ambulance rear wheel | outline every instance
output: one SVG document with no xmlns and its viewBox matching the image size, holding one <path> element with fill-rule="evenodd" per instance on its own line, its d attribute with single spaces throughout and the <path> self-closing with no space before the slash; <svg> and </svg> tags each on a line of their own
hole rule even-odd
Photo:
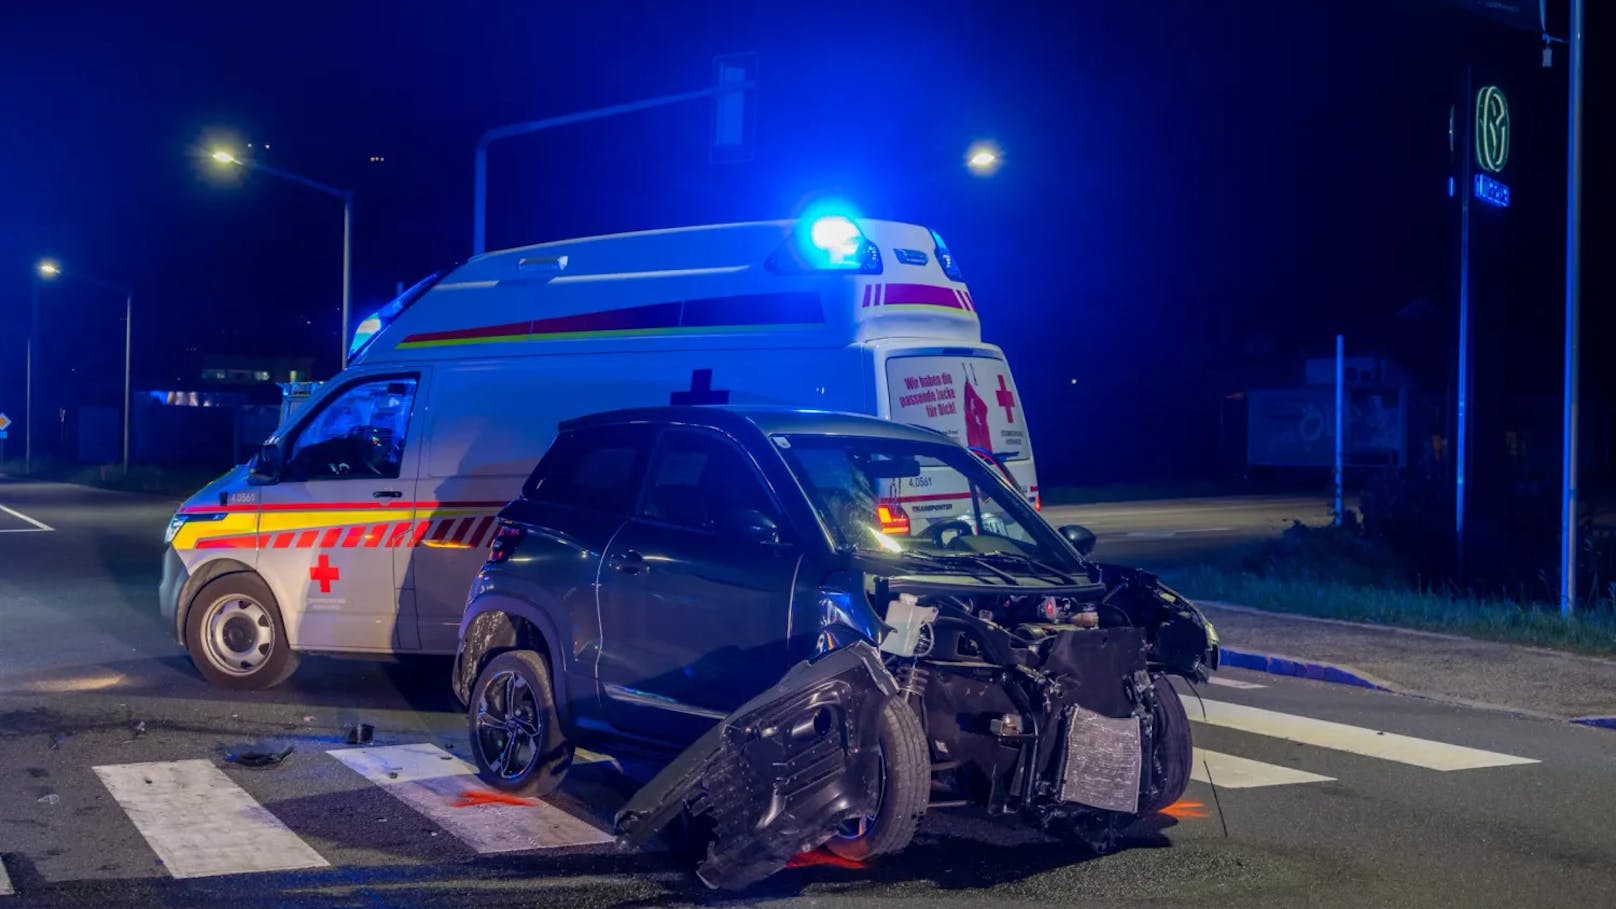
<svg viewBox="0 0 1616 909">
<path fill-rule="evenodd" d="M 265 582 L 255 574 L 243 572 L 223 576 L 206 584 L 191 601 L 186 623 L 186 647 L 195 666 L 210 683 L 220 687 L 241 690 L 268 689 L 286 680 L 297 668 L 298 658 L 289 645 L 278 604 Z"/>
</svg>

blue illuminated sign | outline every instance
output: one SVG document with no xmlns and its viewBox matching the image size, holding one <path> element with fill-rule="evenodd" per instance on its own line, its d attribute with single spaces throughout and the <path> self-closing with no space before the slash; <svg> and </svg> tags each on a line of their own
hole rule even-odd
<svg viewBox="0 0 1616 909">
<path fill-rule="evenodd" d="M 1510 203 L 1510 187 L 1491 177 L 1484 174 L 1476 174 L 1474 178 L 1474 196 L 1482 201 L 1498 207 L 1508 207 Z"/>
</svg>

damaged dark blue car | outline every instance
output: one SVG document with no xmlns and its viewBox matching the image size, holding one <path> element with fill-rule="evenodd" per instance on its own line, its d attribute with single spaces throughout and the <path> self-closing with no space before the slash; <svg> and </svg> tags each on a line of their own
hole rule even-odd
<svg viewBox="0 0 1616 909">
<path fill-rule="evenodd" d="M 677 756 L 617 814 L 619 840 L 632 845 L 667 830 L 695 857 L 699 876 L 712 887 L 745 887 L 817 845 L 861 861 L 906 847 L 928 807 L 945 803 L 1013 816 L 1104 850 L 1130 821 L 1176 801 L 1189 781 L 1191 758 L 1189 722 L 1167 675 L 1203 680 L 1218 664 L 1217 634 L 1194 606 L 1146 573 L 1091 561 L 1094 536 L 1080 527 L 1052 528 L 1000 471 L 940 433 L 861 416 L 772 409 L 673 407 L 611 412 L 567 422 L 517 498 L 504 509 L 490 555 L 469 596 L 452 683 L 468 709 L 472 750 L 483 779 L 504 791 L 541 796 L 560 785 L 576 745 L 635 741 Z M 949 511 L 912 517 L 905 504 L 950 501 Z"/>
</svg>

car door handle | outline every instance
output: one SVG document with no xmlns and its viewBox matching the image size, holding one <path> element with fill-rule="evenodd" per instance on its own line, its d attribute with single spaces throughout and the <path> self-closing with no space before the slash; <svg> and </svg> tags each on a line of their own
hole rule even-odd
<svg viewBox="0 0 1616 909">
<path fill-rule="evenodd" d="M 372 492 L 372 496 L 379 499 L 388 498 L 402 498 L 402 492 L 398 490 L 381 489 Z"/>
<path fill-rule="evenodd" d="M 648 570 L 648 566 L 643 557 L 639 552 L 632 550 L 612 554 L 608 559 L 613 569 L 629 574 L 633 574 Z"/>
</svg>

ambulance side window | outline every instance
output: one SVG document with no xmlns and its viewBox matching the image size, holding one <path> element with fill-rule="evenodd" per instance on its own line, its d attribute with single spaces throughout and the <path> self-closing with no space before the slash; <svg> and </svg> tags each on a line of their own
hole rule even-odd
<svg viewBox="0 0 1616 909">
<path fill-rule="evenodd" d="M 383 378 L 356 384 L 338 393 L 300 427 L 290 442 L 282 479 L 289 481 L 368 478 L 393 479 L 400 475 L 405 442 L 417 384 L 415 376 Z"/>
</svg>

